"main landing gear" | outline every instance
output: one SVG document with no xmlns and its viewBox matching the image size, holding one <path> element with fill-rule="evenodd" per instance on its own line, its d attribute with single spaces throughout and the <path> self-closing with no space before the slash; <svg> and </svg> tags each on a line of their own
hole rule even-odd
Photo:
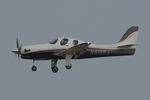
<svg viewBox="0 0 150 100">
<path fill-rule="evenodd" d="M 51 66 L 52 72 L 57 73 L 58 71 L 57 63 L 58 59 L 52 59 L 51 62 Z M 66 63 L 66 67 L 65 65 L 66 69 L 71 69 L 72 67 L 73 66 L 69 63 L 71 62 L 67 60 Z"/>
<path fill-rule="evenodd" d="M 57 64 L 58 59 L 52 59 L 51 62 L 51 66 L 52 72 L 57 73 L 58 71 L 58 67 L 56 66 Z"/>
<path fill-rule="evenodd" d="M 67 54 L 65 58 L 66 62 L 66 66 L 65 64 L 66 69 L 71 69 L 72 68 L 72 64 L 70 63 L 71 61 L 72 55 Z"/>
</svg>

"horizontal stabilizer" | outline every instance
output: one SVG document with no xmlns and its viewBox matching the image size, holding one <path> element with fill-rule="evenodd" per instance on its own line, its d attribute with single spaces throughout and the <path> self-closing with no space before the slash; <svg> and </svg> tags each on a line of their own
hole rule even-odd
<svg viewBox="0 0 150 100">
<path fill-rule="evenodd" d="M 132 45 L 126 45 L 118 46 L 118 48 L 119 48 L 126 49 L 124 48 L 128 49 L 132 49 L 130 48 L 137 46 L 134 44 L 130 44 Z"/>
</svg>

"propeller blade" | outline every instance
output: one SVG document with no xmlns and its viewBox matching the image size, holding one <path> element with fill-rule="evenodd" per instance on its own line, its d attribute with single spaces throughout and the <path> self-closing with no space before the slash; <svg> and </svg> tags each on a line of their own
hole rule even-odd
<svg viewBox="0 0 150 100">
<path fill-rule="evenodd" d="M 17 52 L 18 56 L 18 60 L 19 60 L 21 52 L 22 47 L 23 46 L 19 44 L 19 40 L 17 36 L 16 41 L 16 46 L 18 50 L 18 54 Z"/>
<path fill-rule="evenodd" d="M 16 47 L 19 48 L 19 44 L 18 37 L 16 39 Z"/>
<path fill-rule="evenodd" d="M 12 51 L 14 54 L 18 55 L 18 60 L 20 60 L 21 55 L 22 45 L 19 44 L 19 40 L 17 35 L 16 40 L 16 45 L 17 49 Z"/>
<path fill-rule="evenodd" d="M 20 55 L 21 53 L 22 45 L 20 45 L 18 49 L 19 53 Z"/>
</svg>

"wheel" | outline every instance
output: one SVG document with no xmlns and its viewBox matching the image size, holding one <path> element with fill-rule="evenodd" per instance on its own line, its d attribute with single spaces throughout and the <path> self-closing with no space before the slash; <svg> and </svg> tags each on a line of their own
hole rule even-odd
<svg viewBox="0 0 150 100">
<path fill-rule="evenodd" d="M 68 66 L 64 66 L 67 68 L 65 69 L 71 69 L 72 67 L 72 65 Z"/>
<path fill-rule="evenodd" d="M 32 71 L 34 71 L 34 73 L 37 69 L 37 67 L 36 66 L 32 66 Z"/>
<path fill-rule="evenodd" d="M 57 73 L 58 71 L 58 67 L 52 67 L 52 72 Z"/>
</svg>

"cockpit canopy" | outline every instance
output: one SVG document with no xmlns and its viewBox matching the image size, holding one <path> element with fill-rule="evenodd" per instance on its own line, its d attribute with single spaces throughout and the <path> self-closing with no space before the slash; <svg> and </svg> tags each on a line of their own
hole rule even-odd
<svg viewBox="0 0 150 100">
<path fill-rule="evenodd" d="M 78 45 L 80 43 L 78 42 L 82 42 L 76 39 L 74 39 L 62 37 L 63 38 L 58 38 L 54 39 L 48 43 L 53 44 L 57 44 L 55 43 L 61 44 L 59 45 L 63 46 L 69 43 L 70 45 Z M 60 43 L 58 43 L 58 42 L 59 42 Z M 70 44 L 70 43 L 71 43 L 72 44 Z"/>
</svg>

